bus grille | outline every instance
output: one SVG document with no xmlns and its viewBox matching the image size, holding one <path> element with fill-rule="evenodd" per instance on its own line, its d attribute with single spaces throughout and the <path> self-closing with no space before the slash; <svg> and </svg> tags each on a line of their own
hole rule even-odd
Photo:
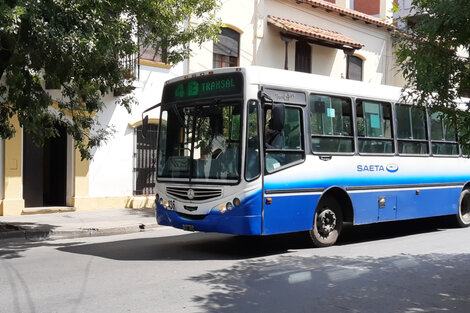
<svg viewBox="0 0 470 313">
<path fill-rule="evenodd" d="M 212 199 L 219 197 L 223 194 L 221 189 L 208 189 L 200 188 L 178 187 L 167 187 L 167 193 L 172 196 L 184 200 L 191 200 L 200 201 Z M 188 193 L 189 189 L 193 189 L 194 195 L 192 199 L 189 198 Z"/>
</svg>

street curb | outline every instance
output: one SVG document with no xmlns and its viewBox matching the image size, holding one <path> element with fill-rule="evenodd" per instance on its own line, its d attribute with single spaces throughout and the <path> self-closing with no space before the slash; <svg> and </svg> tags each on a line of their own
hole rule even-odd
<svg viewBox="0 0 470 313">
<path fill-rule="evenodd" d="M 143 232 L 148 230 L 152 230 L 158 227 L 160 225 L 156 224 L 141 224 L 137 226 L 129 226 L 106 228 L 89 228 L 65 230 L 56 230 L 25 229 L 14 231 L 0 232 L 0 240 L 15 239 L 23 239 L 31 241 L 57 240 L 60 239 L 71 239 L 85 237 L 90 237 L 107 236 L 132 233 Z"/>
<path fill-rule="evenodd" d="M 20 230 L 15 230 L 17 231 L 12 231 L 0 232 L 0 240 L 9 239 L 20 238 L 25 237 L 25 232 Z"/>
<path fill-rule="evenodd" d="M 56 231 L 52 230 L 50 231 L 48 239 L 54 240 L 59 239 L 70 239 L 84 237 L 89 237 L 108 236 L 115 235 L 132 233 L 143 232 L 157 228 L 159 224 L 148 224 L 144 225 L 142 224 L 138 226 L 129 226 L 106 228 L 101 229 L 97 228 L 87 228 L 72 230 L 60 230 Z"/>
<path fill-rule="evenodd" d="M 76 208 L 72 207 L 42 207 L 40 208 L 24 208 L 22 211 L 22 215 L 29 215 L 44 214 L 61 213 L 65 213 L 76 212 Z"/>
<path fill-rule="evenodd" d="M 4 232 L 0 232 L 0 240 L 17 239 L 23 239 L 35 241 L 40 240 L 44 240 L 48 238 L 49 236 L 50 231 L 46 230 L 26 230 L 21 230 Z"/>
</svg>

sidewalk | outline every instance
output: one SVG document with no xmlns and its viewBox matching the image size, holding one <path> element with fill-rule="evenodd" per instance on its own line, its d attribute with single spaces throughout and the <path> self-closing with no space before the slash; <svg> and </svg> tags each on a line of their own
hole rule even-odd
<svg viewBox="0 0 470 313">
<path fill-rule="evenodd" d="M 60 213 L 32 214 L 17 216 L 0 216 L 0 240 L 14 238 L 24 238 L 28 240 L 36 240 L 57 239 L 111 235 L 138 232 L 157 227 L 155 216 L 155 212 L 153 208 L 136 209 L 126 208 L 120 209 L 110 209 L 77 211 Z"/>
</svg>

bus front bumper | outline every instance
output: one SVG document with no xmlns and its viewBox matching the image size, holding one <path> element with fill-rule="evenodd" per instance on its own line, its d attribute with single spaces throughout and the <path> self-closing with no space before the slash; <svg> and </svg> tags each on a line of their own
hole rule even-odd
<svg viewBox="0 0 470 313">
<path fill-rule="evenodd" d="M 224 214 L 212 211 L 204 217 L 192 218 L 188 215 L 183 216 L 172 210 L 168 210 L 157 205 L 156 214 L 157 224 L 162 225 L 171 226 L 176 228 L 193 231 L 214 232 L 243 235 L 261 235 L 261 215 L 241 216 L 229 214 L 230 213 Z"/>
</svg>

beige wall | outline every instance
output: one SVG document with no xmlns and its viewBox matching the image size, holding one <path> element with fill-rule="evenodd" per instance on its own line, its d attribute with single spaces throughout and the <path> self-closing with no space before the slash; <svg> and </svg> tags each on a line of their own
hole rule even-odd
<svg viewBox="0 0 470 313">
<path fill-rule="evenodd" d="M 336 0 L 335 4 L 336 3 L 339 6 L 346 8 L 350 8 L 350 0 Z"/>
<path fill-rule="evenodd" d="M 5 179 L 4 172 L 4 139 L 3 141 L 0 137 L 0 210 L 1 210 L 4 197 L 4 183 Z M 2 214 L 0 211 L 0 215 Z"/>
<path fill-rule="evenodd" d="M 301 6 L 289 1 L 275 0 L 225 0 L 218 15 L 227 26 L 240 32 L 240 66 L 257 65 L 278 68 L 284 68 L 285 46 L 279 35 L 279 29 L 267 24 L 267 16 L 271 15 L 303 23 L 315 27 L 338 32 L 365 45 L 362 49 L 356 51 L 357 55 L 364 59 L 363 80 L 366 82 L 396 85 L 400 81 L 390 72 L 394 62 L 392 54 L 390 34 L 383 28 L 379 28 L 371 24 L 367 25 L 363 22 L 354 21 L 350 18 L 341 17 L 334 13 L 327 13 L 323 10 L 310 10 L 305 6 Z M 340 78 L 346 76 L 346 56 L 342 50 L 335 49 L 317 45 L 312 45 L 312 73 Z M 212 69 L 212 42 L 206 42 L 201 48 L 192 46 L 194 51 L 189 61 L 189 72 L 193 72 Z M 295 42 L 290 42 L 288 49 L 288 64 L 289 70 L 294 70 L 295 64 Z M 349 3 L 344 3 L 344 7 L 348 7 Z M 383 4 L 391 1 L 382 0 Z"/>
<path fill-rule="evenodd" d="M 332 49 L 327 47 L 316 45 L 312 45 L 312 72 L 322 75 L 331 76 L 333 72 L 342 70 L 338 68 L 335 69 L 335 64 L 343 63 L 341 59 L 344 58 L 344 53 L 336 49 Z"/>
<path fill-rule="evenodd" d="M 393 6 L 393 0 L 380 0 L 380 18 L 383 19 L 387 20 L 393 16 L 392 10 Z"/>
<path fill-rule="evenodd" d="M 253 64 L 253 52 L 255 44 L 255 33 L 256 17 L 255 12 L 256 8 L 255 3 L 260 0 L 225 0 L 223 3 L 223 8 L 218 12 L 218 16 L 226 26 L 235 30 L 241 34 L 240 39 L 240 66 L 248 66 Z M 213 46 L 213 42 L 205 42 L 200 48 L 194 45 L 190 46 L 193 50 L 192 56 L 189 61 L 189 72 L 194 72 L 208 70 L 213 67 L 213 55 L 212 57 Z M 194 23 L 198 21 L 191 21 Z"/>
<path fill-rule="evenodd" d="M 387 48 L 388 41 L 390 40 L 389 33 L 382 28 L 360 22 L 353 21 L 352 19 L 341 17 L 333 13 L 327 13 L 323 10 L 313 10 L 303 11 L 301 6 L 284 1 L 268 0 L 260 10 L 264 16 L 271 15 L 292 20 L 312 26 L 341 33 L 346 36 L 365 45 L 363 48 L 356 52 L 365 59 L 364 66 L 364 81 L 384 84 L 388 83 L 385 75 L 388 62 L 391 55 Z M 321 74 L 339 78 L 346 75 L 346 58 L 342 50 L 334 49 L 316 45 L 312 45 L 312 72 L 316 74 Z M 259 65 L 264 65 L 282 68 L 284 52 L 273 46 L 278 44 L 279 30 L 267 24 L 265 34 L 265 42 L 261 44 L 258 54 L 258 60 L 268 60 L 271 55 L 271 60 L 263 62 L 258 62 Z M 290 49 L 289 69 L 293 69 L 294 65 L 294 51 Z M 272 51 L 276 51 L 279 56 L 273 57 Z"/>
<path fill-rule="evenodd" d="M 3 197 L 0 206 L 0 215 L 20 215 L 24 207 L 24 201 L 22 195 L 22 131 L 19 126 L 19 122 L 15 116 L 12 121 L 12 123 L 15 128 L 16 134 L 12 139 L 4 141 L 4 152 L 3 163 L 0 165 L 3 166 L 3 176 L 1 177 L 3 180 Z"/>
</svg>

